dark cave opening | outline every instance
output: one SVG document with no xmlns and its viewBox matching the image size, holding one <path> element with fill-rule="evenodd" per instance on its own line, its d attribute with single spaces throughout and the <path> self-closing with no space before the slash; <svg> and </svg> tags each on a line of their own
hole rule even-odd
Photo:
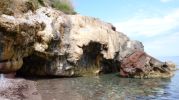
<svg viewBox="0 0 179 100">
<path fill-rule="evenodd" d="M 82 55 L 80 60 L 78 60 L 76 64 L 71 64 L 68 62 L 67 61 L 66 55 L 61 57 L 62 56 L 51 56 L 49 59 L 49 56 L 45 57 L 44 56 L 46 55 L 34 54 L 33 54 L 27 57 L 23 58 L 23 65 L 21 69 L 17 71 L 17 76 L 23 76 L 21 77 L 28 76 L 33 77 L 33 76 L 37 77 L 46 76 L 56 76 L 55 74 L 54 71 L 55 73 L 58 69 L 56 68 L 59 66 L 57 66 L 59 61 L 61 62 L 66 62 L 63 64 L 69 64 L 73 66 L 74 66 L 76 72 L 77 71 L 74 76 L 77 75 L 82 75 L 87 73 L 90 71 L 99 71 L 98 75 L 99 74 L 101 73 L 103 74 L 119 72 L 120 64 L 120 62 L 116 60 L 112 59 L 105 59 L 101 53 L 102 50 L 105 51 L 103 50 L 107 51 L 108 50 L 107 45 L 98 43 L 99 42 L 91 42 L 86 46 L 84 46 L 82 47 L 83 51 L 83 55 Z M 86 71 L 81 73 L 81 69 Z M 56 75 L 60 77 L 60 73 L 59 75 Z M 60 60 L 58 61 L 56 60 Z"/>
<path fill-rule="evenodd" d="M 110 73 L 114 73 L 118 71 L 119 71 L 120 66 L 120 62 L 116 60 L 116 61 L 112 59 L 105 59 L 101 53 L 102 50 L 107 51 L 108 49 L 106 44 L 101 44 L 97 42 L 90 42 L 87 46 L 83 46 L 82 48 L 83 50 L 83 54 L 80 60 L 79 60 L 77 65 L 80 67 L 88 69 L 88 68 L 93 67 L 97 68 L 101 71 L 99 72 L 105 74 Z"/>
<path fill-rule="evenodd" d="M 48 74 L 46 72 L 47 69 L 48 71 L 47 67 L 44 66 L 46 66 L 51 62 L 48 60 L 33 54 L 27 57 L 23 58 L 23 65 L 21 69 L 17 71 L 16 76 L 24 77 L 25 75 L 25 77 L 28 76 L 33 76 L 31 77 L 35 76 L 39 76 Z"/>
<path fill-rule="evenodd" d="M 91 42 L 86 46 L 84 46 L 82 47 L 83 51 L 83 55 L 82 55 L 80 60 L 79 60 L 77 64 L 78 66 L 86 68 L 92 66 L 98 66 L 98 63 L 100 63 L 96 60 L 100 60 L 102 57 L 101 53 L 100 55 L 102 45 L 96 42 Z"/>
<path fill-rule="evenodd" d="M 101 63 L 102 68 L 102 72 L 105 74 L 112 73 L 120 72 L 120 68 L 121 64 L 119 61 L 110 59 L 104 59 Z"/>
</svg>

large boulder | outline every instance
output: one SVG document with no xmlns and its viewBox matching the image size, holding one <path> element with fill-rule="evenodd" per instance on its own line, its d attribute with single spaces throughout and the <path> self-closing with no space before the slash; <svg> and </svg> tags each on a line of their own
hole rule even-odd
<svg viewBox="0 0 179 100">
<path fill-rule="evenodd" d="M 108 23 L 103 22 L 98 19 L 90 17 L 78 15 L 67 15 L 60 11 L 53 9 L 49 7 L 42 7 L 34 11 L 29 10 L 28 12 L 24 13 L 20 13 L 20 16 L 9 15 L 3 14 L 0 17 L 0 73 L 9 73 L 18 71 L 19 74 L 40 75 L 70 76 L 77 75 L 95 74 L 102 73 L 106 73 L 117 72 L 124 69 L 126 73 L 127 71 L 123 67 L 126 57 L 132 55 L 138 51 L 144 52 L 144 47 L 141 42 L 137 41 L 131 40 L 124 34 L 120 32 L 117 32 L 114 26 Z M 162 65 L 163 63 L 157 60 L 153 60 L 153 61 Z M 163 73 L 168 73 L 168 71 L 163 71 Z M 141 67 L 143 68 L 143 64 Z"/>
<path fill-rule="evenodd" d="M 173 67 L 171 63 L 168 63 L 162 62 L 150 56 L 144 52 L 142 51 L 137 51 L 135 52 L 130 55 L 125 57 L 121 62 L 120 71 L 120 75 L 124 77 L 128 77 L 143 78 L 147 78 L 164 77 L 162 78 L 171 77 L 173 74 Z"/>
</svg>

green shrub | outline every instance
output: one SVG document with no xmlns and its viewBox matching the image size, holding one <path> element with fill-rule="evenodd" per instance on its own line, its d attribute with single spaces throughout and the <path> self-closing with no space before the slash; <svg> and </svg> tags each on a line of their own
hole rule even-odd
<svg viewBox="0 0 179 100">
<path fill-rule="evenodd" d="M 73 7 L 70 1 L 68 0 L 52 0 L 52 7 L 57 9 L 58 10 L 59 10 L 67 14 L 76 14 L 76 12 L 75 12 Z"/>
<path fill-rule="evenodd" d="M 70 0 L 28 0 L 28 3 L 32 5 L 32 7 L 36 8 L 35 9 L 39 8 L 40 4 L 42 6 L 50 6 L 67 14 L 76 14 L 76 12 L 75 12 L 72 4 Z"/>
</svg>

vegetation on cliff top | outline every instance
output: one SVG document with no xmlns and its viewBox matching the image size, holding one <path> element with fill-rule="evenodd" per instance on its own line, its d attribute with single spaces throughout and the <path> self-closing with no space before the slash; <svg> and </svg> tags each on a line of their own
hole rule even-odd
<svg viewBox="0 0 179 100">
<path fill-rule="evenodd" d="M 43 6 L 50 6 L 65 13 L 68 14 L 76 14 L 76 11 L 75 13 L 74 8 L 70 0 L 38 0 L 38 3 Z"/>
<path fill-rule="evenodd" d="M 76 12 L 74 10 L 72 3 L 68 0 L 53 0 L 52 3 L 52 7 L 62 11 L 67 14 L 76 14 Z"/>
<path fill-rule="evenodd" d="M 76 14 L 76 11 L 75 13 L 74 8 L 70 0 L 32 0 L 28 1 L 32 3 L 30 4 L 32 4 L 34 8 L 38 8 L 40 6 L 50 6 L 67 14 Z"/>
<path fill-rule="evenodd" d="M 0 0 L 0 14 L 14 15 L 15 14 L 24 13 L 28 11 L 28 10 L 32 10 L 33 11 L 37 9 L 42 6 L 50 6 L 67 14 L 76 14 L 76 11 L 75 13 L 74 8 L 70 0 Z"/>
</svg>

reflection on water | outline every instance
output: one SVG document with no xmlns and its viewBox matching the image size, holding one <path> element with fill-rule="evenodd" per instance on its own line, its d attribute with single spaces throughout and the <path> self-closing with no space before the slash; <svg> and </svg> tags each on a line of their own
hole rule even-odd
<svg viewBox="0 0 179 100">
<path fill-rule="evenodd" d="M 5 87 L 7 85 L 7 81 L 4 76 L 4 74 L 0 74 L 0 88 Z"/>
<path fill-rule="evenodd" d="M 42 79 L 37 81 L 38 83 L 38 88 L 42 95 L 43 100 L 120 100 L 118 99 L 127 100 L 136 100 L 134 99 L 141 100 L 151 99 L 154 100 L 173 100 L 179 99 L 179 86 L 178 84 L 179 80 L 179 76 L 178 71 L 177 71 L 175 76 L 171 79 L 139 79 L 123 78 L 119 78 L 116 74 L 112 74 L 100 76 L 88 77 L 70 78 L 50 79 Z"/>
<path fill-rule="evenodd" d="M 0 74 L 0 81 L 4 81 L 4 74 Z"/>
</svg>

